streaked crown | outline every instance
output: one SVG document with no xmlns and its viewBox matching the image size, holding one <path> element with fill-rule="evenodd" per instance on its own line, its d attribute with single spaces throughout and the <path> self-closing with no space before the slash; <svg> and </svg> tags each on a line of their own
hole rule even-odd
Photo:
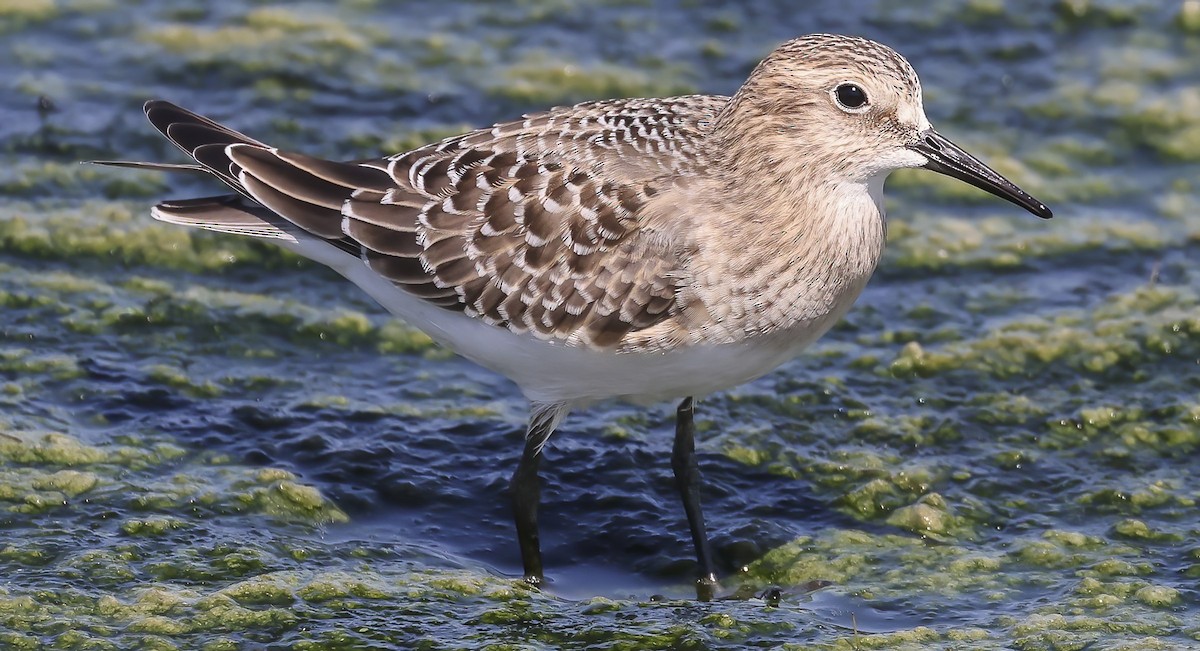
<svg viewBox="0 0 1200 651">
<path fill-rule="evenodd" d="M 921 165 L 925 161 L 905 147 L 930 126 L 923 109 L 920 81 L 909 62 L 888 46 L 863 38 L 825 34 L 814 34 L 794 39 L 779 46 L 756 67 L 718 121 L 718 128 L 739 136 L 741 143 L 728 141 L 727 146 L 737 151 L 739 144 L 751 143 L 762 152 L 756 157 L 800 161 L 809 168 L 815 166 L 844 175 L 848 180 L 861 181 L 889 170 Z"/>
</svg>

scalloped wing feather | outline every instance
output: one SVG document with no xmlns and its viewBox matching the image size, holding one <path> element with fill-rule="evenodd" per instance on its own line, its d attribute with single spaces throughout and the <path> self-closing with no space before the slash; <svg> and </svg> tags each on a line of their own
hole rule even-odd
<svg viewBox="0 0 1200 651">
<path fill-rule="evenodd" d="M 678 183 L 694 170 L 692 152 L 701 119 L 716 114 L 724 98 L 690 98 L 597 102 L 585 110 L 551 111 L 456 137 L 384 160 L 340 163 L 273 149 L 214 122 L 163 101 L 146 104 L 152 124 L 224 182 L 308 232 L 359 253 L 368 266 L 406 292 L 511 331 L 593 347 L 614 347 L 631 333 L 659 324 L 677 312 L 678 255 L 668 237 L 648 235 L 642 212 L 667 183 Z"/>
</svg>

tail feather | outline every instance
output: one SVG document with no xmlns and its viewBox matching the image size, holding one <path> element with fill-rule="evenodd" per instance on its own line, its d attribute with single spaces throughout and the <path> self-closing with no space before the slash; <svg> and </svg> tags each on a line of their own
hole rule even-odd
<svg viewBox="0 0 1200 651">
<path fill-rule="evenodd" d="M 300 230 L 293 224 L 259 205 L 255 205 L 236 193 L 218 196 L 181 200 L 165 201 L 153 207 L 151 216 L 163 222 L 220 232 L 297 243 Z"/>
<path fill-rule="evenodd" d="M 226 195 L 192 200 L 163 202 L 154 208 L 153 216 L 163 221 L 210 230 L 266 238 L 295 241 L 304 231 L 331 241 L 340 248 L 357 251 L 342 230 L 342 206 L 355 190 L 363 189 L 385 191 L 394 184 L 384 164 L 334 162 L 295 153 L 283 152 L 205 117 L 163 100 L 152 100 L 143 105 L 147 118 L 160 133 L 199 164 L 172 164 L 126 161 L 94 161 L 99 164 L 174 172 L 204 172 L 216 177 L 242 196 Z"/>
</svg>

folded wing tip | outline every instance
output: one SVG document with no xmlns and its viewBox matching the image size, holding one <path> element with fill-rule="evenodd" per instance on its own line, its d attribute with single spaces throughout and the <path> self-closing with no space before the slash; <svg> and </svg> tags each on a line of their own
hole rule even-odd
<svg viewBox="0 0 1200 651">
<path fill-rule="evenodd" d="M 87 164 L 134 169 L 140 169 L 167 172 L 184 172 L 210 174 L 208 170 L 198 165 L 188 164 L 163 163 L 142 161 L 96 160 L 79 161 L 80 164 Z"/>
<path fill-rule="evenodd" d="M 257 206 L 247 205 L 241 195 L 223 195 L 193 199 L 164 201 L 151 208 L 151 216 L 156 220 L 172 224 L 231 234 L 282 241 L 294 244 L 300 242 L 296 234 L 299 229 L 287 221 L 277 217 Z"/>
</svg>

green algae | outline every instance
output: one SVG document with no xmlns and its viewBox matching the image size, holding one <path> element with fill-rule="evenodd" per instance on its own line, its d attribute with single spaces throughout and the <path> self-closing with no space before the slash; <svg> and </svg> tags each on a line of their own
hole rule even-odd
<svg viewBox="0 0 1200 651">
<path fill-rule="evenodd" d="M 1089 314 L 1067 313 L 1055 319 L 1029 319 L 1010 323 L 975 340 L 949 344 L 936 350 L 928 350 L 916 342 L 907 343 L 890 365 L 889 372 L 896 376 L 929 376 L 961 369 L 980 371 L 1002 377 L 1032 374 L 1051 365 L 1069 368 L 1078 373 L 1102 375 L 1133 369 L 1167 356 L 1189 356 L 1200 348 L 1200 303 L 1194 293 L 1186 289 L 1157 286 L 1147 286 L 1111 297 L 1109 303 Z"/>
<path fill-rule="evenodd" d="M 365 52 L 372 40 L 361 31 L 353 29 L 332 17 L 319 17 L 278 7 L 265 7 L 247 13 L 242 19 L 242 24 L 211 28 L 180 23 L 155 26 L 141 31 L 139 38 L 168 52 L 184 57 L 190 65 L 199 68 L 221 65 L 239 66 L 251 71 L 267 70 L 281 63 L 276 53 L 286 52 L 289 57 L 296 57 L 295 63 L 333 69 L 338 54 Z"/>
<path fill-rule="evenodd" d="M 1200 143 L 1200 120 L 1197 116 L 1200 109 L 1200 89 L 1186 88 L 1167 95 L 1140 102 L 1134 107 L 1118 116 L 1116 123 L 1133 142 L 1150 146 L 1167 160 L 1183 162 L 1200 162 L 1200 156 L 1193 147 Z"/>
<path fill-rule="evenodd" d="M 496 84 L 490 91 L 495 95 L 527 105 L 546 106 L 578 102 L 583 100 L 628 97 L 658 97 L 694 93 L 696 88 L 683 81 L 681 72 L 668 69 L 649 71 L 644 69 L 632 70 L 606 65 L 585 65 L 563 61 L 562 57 L 543 53 L 530 55 L 506 69 L 501 83 Z"/>
<path fill-rule="evenodd" d="M 11 271 L 8 279 L 21 281 L 21 290 L 10 292 L 0 289 L 0 305 L 37 309 L 75 332 L 92 335 L 108 332 L 138 334 L 150 329 L 182 324 L 208 339 L 222 331 L 279 333 L 294 342 L 344 347 L 369 347 L 388 354 L 422 354 L 445 357 L 447 353 L 435 347 L 427 335 L 392 319 L 369 318 L 361 312 L 342 309 L 316 309 L 297 301 L 260 294 L 216 290 L 195 286 L 183 288 L 156 280 L 134 277 L 114 286 L 93 277 L 62 272 L 38 273 Z M 147 365 L 145 371 L 150 380 L 197 397 L 214 397 L 229 388 L 242 388 L 247 378 L 227 376 L 200 379 L 179 367 L 159 363 Z M 59 356 L 37 356 L 22 348 L 0 351 L 0 371 L 51 375 L 58 379 L 78 376 L 79 370 L 73 361 Z M 272 356 L 270 350 L 247 349 L 241 353 L 248 357 Z M 278 380 L 261 378 L 268 383 Z"/>
<path fill-rule="evenodd" d="M 339 146 L 348 150 L 363 152 L 375 152 L 381 155 L 387 155 L 410 151 L 434 142 L 470 131 L 474 127 L 466 124 L 459 124 L 423 129 L 386 129 L 355 133 L 343 141 Z"/>
<path fill-rule="evenodd" d="M 1010 218 L 986 217 L 967 219 L 940 219 L 934 222 L 918 218 L 903 222 L 893 221 L 889 230 L 888 264 L 895 269 L 937 270 L 970 267 L 997 269 L 1012 269 L 1040 259 L 1063 257 L 1090 251 L 1125 252 L 1162 250 L 1200 226 L 1200 215 L 1192 214 L 1176 229 L 1148 220 L 1094 221 L 1082 226 L 1059 222 L 1031 231 Z"/>
<path fill-rule="evenodd" d="M 222 394 L 222 389 L 211 381 L 197 382 L 191 379 L 182 369 L 162 364 L 149 366 L 146 370 L 147 376 L 151 381 L 175 388 L 184 390 L 187 394 L 197 397 L 205 397 L 210 398 Z"/>
<path fill-rule="evenodd" d="M 310 579 L 295 591 L 297 597 L 308 602 L 328 602 L 338 600 L 344 603 L 350 600 L 376 600 L 388 598 L 386 585 L 368 580 L 352 574 L 340 572 L 330 572 Z"/>
<path fill-rule="evenodd" d="M 1140 12 L 1137 3 L 1113 2 L 1109 0 L 1056 0 L 1055 10 L 1063 26 L 1076 29 L 1083 27 L 1106 27 L 1130 25 L 1137 22 Z"/>
<path fill-rule="evenodd" d="M 919 534 L 929 536 L 943 536 L 949 533 L 957 520 L 949 511 L 945 499 L 936 493 L 930 493 L 923 496 L 915 503 L 893 510 L 886 520 L 887 524 Z"/>
<path fill-rule="evenodd" d="M 999 571 L 1009 563 L 1002 559 L 991 559 L 967 552 L 959 548 L 926 543 L 918 538 L 893 535 L 878 536 L 859 531 L 844 530 L 812 537 L 803 537 L 769 552 L 750 566 L 748 577 L 769 584 L 793 586 L 825 581 L 834 582 L 848 591 L 869 598 L 883 598 L 931 589 L 946 593 L 1001 590 L 1017 581 Z"/>
<path fill-rule="evenodd" d="M 110 461 L 116 456 L 117 452 L 85 444 L 70 436 L 52 433 L 38 437 L 26 434 L 10 440 L 0 440 L 0 458 L 8 462 L 20 464 L 38 464 L 52 466 L 86 466 Z"/>
<path fill-rule="evenodd" d="M 127 521 L 121 525 L 121 531 L 127 535 L 134 536 L 160 536 L 179 529 L 186 528 L 187 524 L 182 519 L 169 517 L 161 517 L 159 518 L 133 519 Z"/>
<path fill-rule="evenodd" d="M 161 195 L 167 187 L 162 174 L 147 171 L 118 170 L 98 166 L 45 161 L 7 169 L 0 178 L 0 192 L 16 197 L 37 198 L 60 192 L 75 194 L 101 195 L 109 199 L 130 198 L 140 198 L 145 199 Z"/>
<path fill-rule="evenodd" d="M 843 532 L 801 539 L 767 554 L 750 568 L 751 575 L 773 583 L 790 584 L 832 578 L 847 589 L 874 594 L 876 598 L 898 597 L 933 588 L 944 594 L 965 593 L 992 600 L 1004 599 L 1004 592 L 1020 591 L 1027 582 L 1037 583 L 1036 567 L 1081 568 L 1075 592 L 1063 604 L 1043 607 L 1046 612 L 999 622 L 1021 645 L 1034 644 L 1032 639 L 1065 627 L 1062 612 L 1070 613 L 1069 627 L 1076 631 L 1152 636 L 1169 634 L 1180 621 L 1168 610 L 1180 600 L 1177 589 L 1139 581 L 1099 581 L 1082 568 L 1114 563 L 1111 555 L 1125 553 L 1094 538 L 1074 532 L 1049 533 L 1044 539 L 1025 542 L 1007 555 L 983 556 L 943 546 L 930 546 L 917 540 L 875 536 L 860 532 Z M 920 628 L 888 635 L 854 636 L 830 642 L 819 648 L 908 648 L 902 645 L 917 640 L 935 649 L 952 642 L 979 641 L 992 635 L 978 629 L 939 631 Z M 880 567 L 892 569 L 902 581 L 874 582 L 871 577 Z M 919 589 L 905 582 L 906 573 L 930 583 Z M 1125 619 L 1138 611 L 1141 624 Z M 877 593 L 883 584 L 889 586 L 889 592 Z M 1167 609 L 1165 619 L 1153 611 Z M 1097 638 L 1087 634 L 1082 644 Z M 1122 561 L 1127 568 L 1135 564 Z"/>
<path fill-rule="evenodd" d="M 1179 29 L 1189 34 L 1200 34 L 1200 5 L 1194 2 L 1183 2 L 1180 6 L 1175 22 Z"/>
<path fill-rule="evenodd" d="M 19 376 L 36 375 L 45 375 L 55 380 L 65 380 L 80 376 L 82 372 L 78 365 L 77 360 L 70 356 L 55 354 L 37 354 L 28 349 L 18 348 L 1 348 L 0 353 L 0 372 L 15 374 Z"/>
<path fill-rule="evenodd" d="M 118 647 L 155 636 L 173 637 L 198 632 L 288 628 L 297 620 L 294 613 L 277 606 L 291 604 L 301 593 L 313 601 L 330 601 L 349 595 L 361 600 L 381 595 L 359 576 L 343 573 L 316 574 L 305 581 L 287 573 L 260 574 L 264 568 L 279 562 L 274 551 L 238 546 L 210 548 L 203 556 L 214 572 L 207 580 L 228 576 L 247 578 L 216 589 L 147 583 L 146 558 L 154 558 L 160 539 L 175 548 L 175 554 L 202 551 L 206 534 L 185 543 L 178 533 L 205 531 L 204 514 L 223 512 L 241 517 L 264 517 L 310 527 L 321 523 L 345 521 L 346 517 L 311 487 L 298 482 L 290 472 L 274 469 L 252 470 L 206 463 L 188 464 L 188 480 L 169 474 L 181 458 L 173 446 L 138 440 L 136 448 L 108 443 L 89 445 L 64 435 L 18 435 L 14 441 L 0 441 L 0 502 L 32 490 L 47 497 L 88 495 L 90 507 L 114 510 L 168 509 L 177 515 L 132 518 L 113 523 L 128 541 L 118 547 L 74 550 L 65 554 L 38 547 L 0 549 L 0 564 L 23 567 L 28 571 L 53 564 L 56 573 L 80 586 L 93 585 L 93 592 L 76 588 L 65 594 L 37 593 L 19 597 L 0 592 L 0 615 L 14 644 L 20 643 L 19 632 L 51 631 L 55 621 L 69 612 L 81 639 L 59 638 L 59 645 L 97 639 L 121 640 Z M 180 506 L 197 506 L 196 491 L 213 493 L 216 497 L 190 516 Z M 154 496 L 169 485 L 175 491 L 173 508 Z M 62 466 L 85 466 L 89 470 L 55 469 Z"/>
<path fill-rule="evenodd" d="M 939 641 L 956 642 L 963 641 L 952 637 L 944 637 L 929 627 L 918 627 L 909 630 L 879 635 L 855 635 L 831 642 L 811 646 L 789 644 L 782 647 L 790 651 L 808 648 L 826 650 L 889 649 L 906 650 L 940 648 Z"/>
<path fill-rule="evenodd" d="M 45 211 L 22 205 L 6 206 L 0 211 L 0 249 L 8 253 L 46 259 L 63 259 L 77 261 L 90 258 L 190 271 L 219 270 L 238 264 L 263 263 L 281 265 L 296 261 L 277 247 L 265 246 L 254 241 L 212 237 L 206 234 L 155 223 L 144 216 L 146 206 L 107 202 L 92 202 L 73 209 L 58 211 Z"/>
<path fill-rule="evenodd" d="M 293 481 L 278 481 L 267 487 L 255 487 L 238 498 L 248 507 L 267 515 L 291 518 L 299 517 L 309 521 L 324 523 L 348 522 L 348 517 L 339 509 L 330 503 L 314 487 L 298 484 Z"/>
<path fill-rule="evenodd" d="M 49 20 L 59 13 L 56 0 L 2 0 L 0 4 L 0 32 L 16 31 L 34 22 Z"/>
<path fill-rule="evenodd" d="M 83 472 L 72 470 L 60 470 L 51 474 L 36 476 L 31 483 L 31 487 L 38 490 L 52 490 L 61 492 L 71 498 L 87 492 L 96 487 L 99 482 L 98 476 L 91 472 Z"/>
<path fill-rule="evenodd" d="M 35 507 L 40 510 L 52 504 L 65 505 L 64 497 L 74 498 L 86 494 L 91 501 L 109 499 L 130 483 L 127 478 L 115 483 L 106 478 L 121 469 L 143 473 L 177 462 L 188 454 L 185 450 L 166 441 L 129 440 L 125 444 L 89 445 L 67 435 L 16 433 L 12 440 L 0 439 L 0 462 L 3 466 L 0 500 L 23 502 L 18 508 Z M 280 519 L 316 523 L 344 522 L 347 516 L 312 487 L 299 483 L 291 473 L 280 470 L 228 473 L 218 464 L 204 467 L 210 476 L 205 480 L 186 475 L 170 475 L 154 480 L 142 480 L 138 494 L 125 501 L 125 508 L 141 511 L 174 509 L 185 505 L 202 506 L 214 512 L 252 512 Z M 151 517 L 127 521 L 122 527 L 128 533 L 161 533 L 186 526 L 185 522 L 177 518 Z M 212 491 L 218 486 L 225 494 Z"/>
</svg>

